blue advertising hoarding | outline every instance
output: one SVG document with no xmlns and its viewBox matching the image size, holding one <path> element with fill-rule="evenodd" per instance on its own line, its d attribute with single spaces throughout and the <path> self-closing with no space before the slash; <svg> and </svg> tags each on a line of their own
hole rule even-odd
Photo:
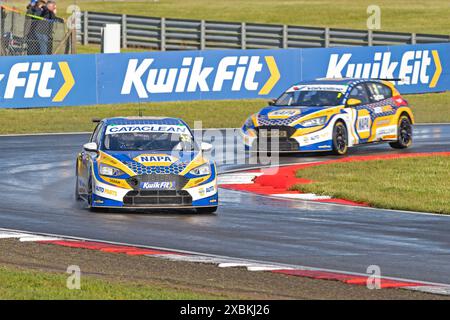
<svg viewBox="0 0 450 320">
<path fill-rule="evenodd" d="M 274 98 L 288 87 L 300 81 L 322 78 L 354 77 L 359 78 L 399 78 L 395 83 L 401 93 L 424 93 L 450 90 L 450 43 L 440 44 L 339 48 L 296 49 L 186 51 L 83 55 L 0 57 L 0 108 L 17 108 L 55 106 L 68 106 L 157 101 L 177 101 L 209 99 Z"/>
</svg>

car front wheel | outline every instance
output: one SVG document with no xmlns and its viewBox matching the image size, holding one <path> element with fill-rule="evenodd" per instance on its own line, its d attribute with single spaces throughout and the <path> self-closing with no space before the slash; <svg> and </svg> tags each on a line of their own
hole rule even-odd
<svg viewBox="0 0 450 320">
<path fill-rule="evenodd" d="M 339 121 L 334 125 L 333 132 L 333 139 L 332 143 L 333 153 L 337 155 L 344 155 L 347 153 L 348 147 L 348 136 L 347 129 L 344 123 L 340 121 Z"/>
</svg>

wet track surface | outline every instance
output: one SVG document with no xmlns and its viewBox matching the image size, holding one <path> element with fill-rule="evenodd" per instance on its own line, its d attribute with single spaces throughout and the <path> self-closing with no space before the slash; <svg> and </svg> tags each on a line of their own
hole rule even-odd
<svg viewBox="0 0 450 320">
<path fill-rule="evenodd" d="M 89 137 L 85 134 L 64 135 L 0 137 L 0 151 L 2 183 L 0 187 L 0 227 L 23 230 L 178 249 L 244 258 L 364 273 L 369 265 L 379 265 L 383 275 L 450 284 L 450 216 L 427 215 L 375 209 L 350 207 L 301 201 L 281 200 L 220 189 L 221 206 L 217 215 L 157 211 L 151 213 L 117 212 L 92 213 L 84 208 L 82 203 L 74 201 L 75 156 Z M 415 126 L 415 141 L 413 147 L 405 151 L 395 151 L 386 144 L 363 147 L 351 150 L 350 155 L 410 152 L 450 151 L 450 125 Z M 329 159 L 334 157 L 322 155 L 293 155 L 281 158 L 282 163 L 294 163 Z M 219 164 L 219 171 L 223 172 L 247 166 L 240 164 Z"/>
</svg>

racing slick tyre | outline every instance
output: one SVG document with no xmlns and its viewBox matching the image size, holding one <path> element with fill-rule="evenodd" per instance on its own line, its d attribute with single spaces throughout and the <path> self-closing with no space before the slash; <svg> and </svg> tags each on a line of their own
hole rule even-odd
<svg viewBox="0 0 450 320">
<path fill-rule="evenodd" d="M 218 207 L 216 206 L 212 206 L 214 207 L 206 207 L 200 208 L 196 208 L 196 212 L 200 214 L 212 214 L 216 212 Z"/>
<path fill-rule="evenodd" d="M 93 198 L 92 177 L 89 177 L 88 188 L 89 188 L 88 191 L 87 195 L 88 207 L 90 211 L 94 212 L 98 211 L 98 208 L 92 206 L 93 200 Z"/>
<path fill-rule="evenodd" d="M 402 115 L 399 120 L 398 127 L 398 140 L 394 142 L 389 143 L 392 148 L 397 149 L 404 149 L 409 147 L 412 143 L 412 137 L 413 137 L 411 120 L 410 120 L 408 116 L 404 115 Z"/>
<path fill-rule="evenodd" d="M 81 198 L 79 194 L 79 187 L 78 174 L 76 177 L 75 193 L 75 200 L 77 201 L 81 200 Z"/>
<path fill-rule="evenodd" d="M 333 131 L 332 146 L 333 150 L 333 154 L 340 155 L 344 155 L 347 153 L 348 147 L 348 134 L 347 129 L 344 123 L 340 121 L 338 121 L 334 126 Z"/>
</svg>

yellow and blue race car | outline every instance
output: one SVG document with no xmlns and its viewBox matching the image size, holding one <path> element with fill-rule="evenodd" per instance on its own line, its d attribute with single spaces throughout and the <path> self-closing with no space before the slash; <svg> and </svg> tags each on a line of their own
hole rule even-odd
<svg viewBox="0 0 450 320">
<path fill-rule="evenodd" d="M 409 147 L 412 143 L 412 126 L 414 119 L 411 109 L 390 81 L 366 79 L 320 79 L 312 81 L 299 83 L 291 87 L 267 107 L 249 117 L 241 129 L 241 133 L 247 150 L 277 152 L 303 152 L 331 151 L 339 155 L 345 155 L 348 148 L 357 145 L 385 141 L 390 143 L 391 147 L 400 149 Z"/>
<path fill-rule="evenodd" d="M 212 213 L 216 211 L 218 204 L 217 175 L 215 163 L 205 157 L 204 152 L 211 150 L 211 145 L 206 143 L 197 144 L 190 129 L 184 121 L 174 118 L 138 117 L 120 117 L 100 120 L 89 141 L 85 144 L 76 161 L 76 198 L 85 200 L 91 209 L 100 208 L 193 208 L 202 213 Z"/>
</svg>

